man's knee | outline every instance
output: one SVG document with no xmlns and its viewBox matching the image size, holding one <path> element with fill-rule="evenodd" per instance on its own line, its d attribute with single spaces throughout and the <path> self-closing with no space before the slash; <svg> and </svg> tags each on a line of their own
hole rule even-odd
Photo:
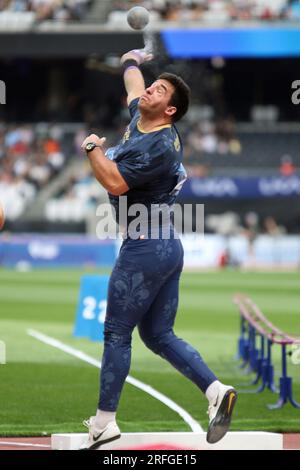
<svg viewBox="0 0 300 470">
<path fill-rule="evenodd" d="M 161 354 L 166 346 L 170 344 L 176 337 L 173 331 L 174 330 L 171 330 L 155 335 L 146 332 L 140 329 L 139 331 L 140 335 L 141 338 L 146 346 L 152 351 L 157 354 L 161 355 Z"/>
<path fill-rule="evenodd" d="M 132 328 L 115 319 L 106 319 L 104 329 L 104 337 L 105 343 L 114 346 L 122 344 L 130 344 L 131 342 Z"/>
</svg>

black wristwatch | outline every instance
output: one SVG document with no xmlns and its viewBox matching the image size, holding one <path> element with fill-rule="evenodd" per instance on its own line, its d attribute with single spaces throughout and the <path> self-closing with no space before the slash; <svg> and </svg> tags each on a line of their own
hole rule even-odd
<svg viewBox="0 0 300 470">
<path fill-rule="evenodd" d="M 85 151 L 88 153 L 95 149 L 97 147 L 98 147 L 102 149 L 102 146 L 94 143 L 95 142 L 88 142 L 85 147 Z"/>
</svg>

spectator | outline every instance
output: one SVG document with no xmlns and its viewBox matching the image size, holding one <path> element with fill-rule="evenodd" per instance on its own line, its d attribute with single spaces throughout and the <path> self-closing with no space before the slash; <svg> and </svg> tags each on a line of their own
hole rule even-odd
<svg viewBox="0 0 300 470">
<path fill-rule="evenodd" d="M 248 212 L 245 216 L 244 223 L 245 227 L 242 231 L 248 242 L 248 255 L 245 264 L 246 267 L 255 267 L 256 263 L 256 259 L 254 249 L 254 244 L 260 230 L 259 227 L 259 222 L 258 215 L 254 212 Z"/>
<path fill-rule="evenodd" d="M 296 168 L 290 155 L 285 155 L 281 158 L 280 173 L 281 175 L 285 177 L 288 177 L 294 175 L 296 172 Z"/>
<path fill-rule="evenodd" d="M 275 217 L 269 216 L 267 217 L 266 217 L 263 224 L 265 233 L 273 237 L 277 237 L 285 234 L 287 232 L 286 231 L 285 227 L 278 225 L 278 224 L 274 218 Z"/>
</svg>

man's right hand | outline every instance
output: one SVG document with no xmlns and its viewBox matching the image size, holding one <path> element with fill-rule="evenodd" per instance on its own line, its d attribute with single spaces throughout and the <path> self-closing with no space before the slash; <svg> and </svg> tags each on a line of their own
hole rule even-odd
<svg viewBox="0 0 300 470">
<path fill-rule="evenodd" d="M 151 61 L 153 58 L 153 54 L 150 54 L 146 52 L 142 49 L 136 49 L 128 52 L 123 55 L 120 60 L 121 66 L 126 60 L 131 59 L 135 60 L 138 64 L 139 65 L 147 61 Z"/>
<path fill-rule="evenodd" d="M 143 76 L 140 69 L 137 67 L 129 67 L 124 74 L 124 82 L 127 93 L 127 100 L 128 106 L 134 98 L 139 98 L 145 91 L 145 85 Z M 120 61 L 122 66 L 126 60 L 135 60 L 138 66 L 147 61 L 152 61 L 153 55 L 148 53 L 143 50 L 139 49 L 135 49 L 128 52 L 122 56 Z"/>
</svg>

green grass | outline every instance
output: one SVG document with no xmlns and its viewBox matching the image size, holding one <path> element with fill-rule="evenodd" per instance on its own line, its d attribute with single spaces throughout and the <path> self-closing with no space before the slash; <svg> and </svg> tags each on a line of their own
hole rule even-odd
<svg viewBox="0 0 300 470">
<path fill-rule="evenodd" d="M 26 334 L 27 328 L 34 328 L 85 352 L 99 360 L 101 356 L 103 346 L 83 339 L 74 339 L 72 335 L 80 278 L 83 272 L 75 271 L 36 271 L 23 273 L 0 269 L 0 340 L 6 341 L 7 353 L 7 365 L 0 365 L 0 435 L 38 435 L 56 432 L 83 432 L 81 421 L 94 413 L 97 402 L 99 374 L 97 369 L 65 353 L 37 341 Z M 237 309 L 231 301 L 235 292 L 247 292 L 273 322 L 287 331 L 300 334 L 300 275 L 296 273 L 248 273 L 232 271 L 214 273 L 184 273 L 181 284 L 180 301 L 176 326 L 176 333 L 195 346 L 222 381 L 233 384 L 242 392 L 252 377 L 245 376 L 233 359 L 236 352 L 239 325 Z M 207 401 L 196 387 L 159 357 L 147 350 L 135 333 L 133 341 L 133 351 L 131 375 L 145 382 L 171 398 L 188 411 L 206 430 L 207 424 Z M 177 414 L 150 396 L 126 383 L 122 396 L 118 416 L 118 421 L 123 431 L 189 431 L 188 426 Z M 266 405 L 277 401 L 277 396 L 267 391 L 261 394 L 240 393 L 231 430 L 261 430 L 295 432 L 300 431 L 300 411 L 288 404 L 282 410 L 270 411 Z M 288 370 L 294 381 L 294 395 L 300 402 L 300 366 L 294 366 L 289 362 Z M 277 377 L 280 370 L 279 348 L 274 348 Z"/>
</svg>

